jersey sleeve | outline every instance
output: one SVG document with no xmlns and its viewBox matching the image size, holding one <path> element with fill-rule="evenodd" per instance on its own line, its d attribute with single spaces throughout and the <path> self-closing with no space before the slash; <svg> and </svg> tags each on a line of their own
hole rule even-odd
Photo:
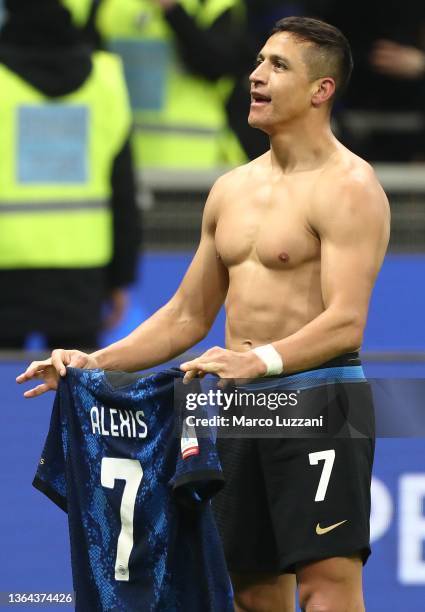
<svg viewBox="0 0 425 612">
<path fill-rule="evenodd" d="M 67 512 L 67 490 L 65 468 L 65 462 L 67 442 L 66 430 L 62 428 L 60 404 L 60 387 L 56 394 L 52 411 L 49 429 L 35 476 L 32 485 L 43 493 L 64 511 Z"/>
<path fill-rule="evenodd" d="M 211 499 L 224 485 L 224 479 L 212 432 L 208 435 L 202 427 L 202 436 L 198 436 L 195 427 L 187 425 L 184 418 L 181 426 L 180 447 L 176 463 L 176 471 L 170 482 L 177 500 L 183 504 L 192 506 Z"/>
</svg>

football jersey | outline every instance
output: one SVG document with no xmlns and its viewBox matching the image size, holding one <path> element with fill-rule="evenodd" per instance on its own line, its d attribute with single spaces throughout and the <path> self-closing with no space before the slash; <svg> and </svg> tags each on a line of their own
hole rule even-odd
<svg viewBox="0 0 425 612">
<path fill-rule="evenodd" d="M 233 611 L 232 592 L 219 537 L 215 526 L 209 499 L 222 487 L 223 479 L 213 440 L 209 436 L 196 438 L 196 430 L 187 431 L 174 407 L 174 383 L 184 375 L 177 368 L 146 376 L 67 368 L 67 376 L 60 380 L 54 403 L 48 435 L 33 484 L 68 514 L 73 579 L 77 611 L 148 612 L 222 612 Z"/>
</svg>

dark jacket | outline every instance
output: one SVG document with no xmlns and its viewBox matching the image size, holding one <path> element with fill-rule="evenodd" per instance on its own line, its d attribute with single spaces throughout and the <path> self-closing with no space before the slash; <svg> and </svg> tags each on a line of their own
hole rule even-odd
<svg viewBox="0 0 425 612">
<path fill-rule="evenodd" d="M 92 333 L 100 329 L 102 303 L 111 289 L 126 286 L 134 281 L 140 241 L 140 218 L 136 202 L 136 188 L 129 143 L 128 139 L 114 161 L 111 177 L 112 193 L 111 203 L 113 214 L 113 258 L 108 268 L 72 269 L 50 269 L 0 270 L 2 293 L 0 301 L 0 345 L 2 337 L 23 335 L 35 331 L 51 334 L 77 334 Z M 71 93 L 79 89 L 91 74 L 92 66 L 90 47 L 81 44 L 78 31 L 73 26 L 68 12 L 54 0 L 41 0 L 36 3 L 28 0 L 7 0 L 12 13 L 0 32 L 0 62 L 48 97 L 54 99 Z"/>
</svg>

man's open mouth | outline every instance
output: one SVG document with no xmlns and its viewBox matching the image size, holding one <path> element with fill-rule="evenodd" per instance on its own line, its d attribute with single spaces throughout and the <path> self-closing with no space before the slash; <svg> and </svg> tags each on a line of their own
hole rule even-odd
<svg viewBox="0 0 425 612">
<path fill-rule="evenodd" d="M 267 104 L 271 102 L 271 98 L 268 96 L 261 94 L 257 92 L 251 92 L 251 104 L 254 105 L 263 105 Z"/>
</svg>

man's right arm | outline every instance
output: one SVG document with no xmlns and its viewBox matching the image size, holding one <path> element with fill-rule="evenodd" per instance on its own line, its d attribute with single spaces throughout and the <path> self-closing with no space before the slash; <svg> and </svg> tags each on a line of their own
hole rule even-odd
<svg viewBox="0 0 425 612">
<path fill-rule="evenodd" d="M 43 384 L 26 392 L 25 397 L 34 397 L 57 387 L 58 374 L 65 375 L 65 366 L 94 368 L 98 367 L 109 370 L 135 371 L 148 368 L 167 361 L 187 350 L 203 338 L 208 332 L 226 296 L 228 285 L 228 273 L 217 254 L 215 246 L 215 232 L 223 190 L 224 178 L 218 180 L 212 189 L 205 206 L 202 224 L 201 240 L 196 253 L 178 289 L 170 301 L 123 339 L 90 355 L 72 350 L 56 349 L 49 360 L 32 363 L 24 373 L 17 377 L 17 382 L 21 383 L 36 378 L 44 379 Z"/>
<path fill-rule="evenodd" d="M 208 332 L 226 296 L 228 285 L 228 275 L 226 269 L 217 255 L 215 245 L 215 230 L 218 213 L 220 186 L 216 185 L 212 190 L 206 204 L 203 218 L 201 238 L 197 251 L 176 293 L 166 305 L 161 308 L 125 338 L 92 354 L 101 368 L 111 370 L 135 371 L 163 363 L 179 355 L 201 340 Z"/>
</svg>

